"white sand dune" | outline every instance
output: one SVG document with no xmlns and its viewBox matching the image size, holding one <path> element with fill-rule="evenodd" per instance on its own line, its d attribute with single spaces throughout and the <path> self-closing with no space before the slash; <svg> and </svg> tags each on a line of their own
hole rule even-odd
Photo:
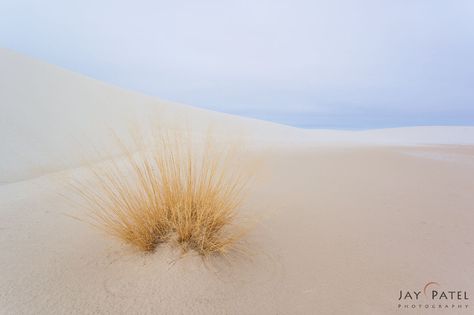
<svg viewBox="0 0 474 315">
<path fill-rule="evenodd" d="M 412 314 L 470 314 L 474 305 L 467 309 L 398 310 L 398 290 L 421 290 L 427 282 L 437 281 L 441 290 L 466 290 L 474 300 L 474 192 L 474 127 L 421 127 L 363 131 L 304 130 L 261 121 L 212 112 L 163 101 L 120 89 L 5 50 L 0 50 L 0 218 L 0 314 Z M 130 122 L 148 122 L 151 116 L 162 128 L 184 129 L 189 128 L 194 132 L 206 132 L 209 126 L 223 139 L 241 134 L 249 139 L 249 159 L 255 154 L 265 158 L 261 176 L 254 186 L 244 209 L 263 217 L 261 225 L 247 238 L 252 254 L 249 260 L 237 261 L 229 266 L 217 260 L 210 266 L 204 266 L 199 258 L 190 256 L 174 262 L 177 254 L 163 247 L 152 255 L 141 255 L 84 224 L 63 214 L 73 211 L 61 195 L 70 193 L 56 177 L 84 172 L 80 165 L 94 146 L 110 143 L 109 127 L 119 133 L 126 132 Z M 466 304 L 466 301 L 448 301 L 449 305 Z"/>
<path fill-rule="evenodd" d="M 425 144 L 474 144 L 474 127 L 425 127 L 403 128 L 363 131 L 304 130 L 263 121 L 224 114 L 159 100 L 112 86 L 15 53 L 4 49 L 0 49 L 0 99 L 1 103 L 0 129 L 1 145 L 0 183 L 12 182 L 26 179 L 50 172 L 80 165 L 86 157 L 83 155 L 91 149 L 88 145 L 100 146 L 110 142 L 110 130 L 117 132 L 127 132 L 130 124 L 151 121 L 165 128 L 183 129 L 188 128 L 194 132 L 205 132 L 210 126 L 215 133 L 224 136 L 242 135 L 260 143 L 317 145 L 322 144 L 379 144 L 402 145 Z"/>
<path fill-rule="evenodd" d="M 0 121 L 1 147 L 0 182 L 9 182 L 26 179 L 53 171 L 79 165 L 85 158 L 83 150 L 89 151 L 91 142 L 96 146 L 107 144 L 110 140 L 110 129 L 118 133 L 127 131 L 131 124 L 137 124 L 150 121 L 164 128 L 184 129 L 188 128 L 194 132 L 205 132 L 210 126 L 216 134 L 230 134 L 240 133 L 244 135 L 250 130 L 258 138 L 266 138 L 270 134 L 279 137 L 299 130 L 295 128 L 287 127 L 267 122 L 237 117 L 158 100 L 150 97 L 123 90 L 77 74 L 4 50 L 0 50 L 0 86 L 1 116 Z"/>
</svg>

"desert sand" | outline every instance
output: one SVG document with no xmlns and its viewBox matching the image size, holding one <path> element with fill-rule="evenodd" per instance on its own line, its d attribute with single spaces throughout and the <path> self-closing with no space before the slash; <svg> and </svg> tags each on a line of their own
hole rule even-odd
<svg viewBox="0 0 474 315">
<path fill-rule="evenodd" d="M 5 314 L 431 314 L 472 314 L 474 306 L 471 301 L 440 302 L 446 309 L 424 309 L 425 302 L 404 302 L 410 309 L 399 309 L 399 290 L 422 290 L 425 284 L 432 281 L 439 283 L 439 290 L 463 290 L 474 300 L 474 127 L 419 127 L 364 131 L 306 130 L 189 107 L 124 90 L 6 50 L 0 50 L 0 151 L 0 313 Z M 216 258 L 206 263 L 192 254 L 178 260 L 176 251 L 165 246 L 150 255 L 140 253 L 95 229 L 67 215 L 77 212 L 64 197 L 72 193 L 62 179 L 84 173 L 83 159 L 94 158 L 91 152 L 110 143 L 110 130 L 125 134 L 130 122 L 148 121 L 152 116 L 164 128 L 189 130 L 204 134 L 209 128 L 224 141 L 238 135 L 246 138 L 248 159 L 259 158 L 263 163 L 241 211 L 262 218 L 247 239 L 249 256 L 229 262 Z M 411 309 L 411 304 L 423 304 L 422 308 Z"/>
</svg>

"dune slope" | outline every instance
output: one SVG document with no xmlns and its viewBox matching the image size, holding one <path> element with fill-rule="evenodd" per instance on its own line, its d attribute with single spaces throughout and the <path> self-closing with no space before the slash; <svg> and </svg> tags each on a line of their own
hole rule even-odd
<svg viewBox="0 0 474 315">
<path fill-rule="evenodd" d="M 81 165 L 85 159 L 91 158 L 95 150 L 111 143 L 111 130 L 118 133 L 127 133 L 130 126 L 151 123 L 163 128 L 184 129 L 194 132 L 206 132 L 210 128 L 221 137 L 240 136 L 255 142 L 259 147 L 263 144 L 304 145 L 335 144 L 333 143 L 354 144 L 410 145 L 417 144 L 474 144 L 474 127 L 422 127 L 361 131 L 305 130 L 254 119 L 239 117 L 164 101 L 109 85 L 101 82 L 16 53 L 5 49 L 0 49 L 0 159 L 0 184 L 23 180 L 51 172 Z"/>
<path fill-rule="evenodd" d="M 22 180 L 50 172 L 80 165 L 93 149 L 109 144 L 111 140 L 111 131 L 118 133 L 127 132 L 130 127 L 151 123 L 161 128 L 188 129 L 193 132 L 206 132 L 210 127 L 216 135 L 229 135 L 241 134 L 245 136 L 250 132 L 258 137 L 263 137 L 270 133 L 276 137 L 297 131 L 297 129 L 266 122 L 218 113 L 164 101 L 121 89 L 0 48 L 0 134 L 2 146 L 0 148 L 0 183 Z"/>
</svg>

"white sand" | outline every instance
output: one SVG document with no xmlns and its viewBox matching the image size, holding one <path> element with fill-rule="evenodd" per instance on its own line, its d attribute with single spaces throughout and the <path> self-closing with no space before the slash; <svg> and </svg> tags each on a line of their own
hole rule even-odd
<svg viewBox="0 0 474 315">
<path fill-rule="evenodd" d="M 4 50 L 0 50 L 0 138 L 0 249 L 0 314 L 379 314 L 472 314 L 474 305 L 467 310 L 397 310 L 399 290 L 420 290 L 428 281 L 438 281 L 441 289 L 466 290 L 474 300 L 474 192 L 474 127 L 417 127 L 356 132 L 301 130 L 276 124 L 211 112 L 162 101 L 119 89 Z M 250 156 L 263 154 L 266 162 L 243 210 L 263 216 L 262 225 L 247 239 L 252 253 L 251 259 L 227 265 L 218 260 L 206 268 L 198 257 L 189 257 L 173 262 L 177 254 L 166 248 L 160 248 L 154 255 L 144 256 L 64 214 L 74 211 L 61 195 L 70 193 L 57 178 L 84 171 L 79 167 L 94 146 L 110 143 L 109 127 L 125 134 L 129 122 L 145 121 L 154 116 L 163 128 L 190 128 L 195 132 L 205 132 L 210 124 L 223 139 L 242 133 L 249 140 Z"/>
</svg>

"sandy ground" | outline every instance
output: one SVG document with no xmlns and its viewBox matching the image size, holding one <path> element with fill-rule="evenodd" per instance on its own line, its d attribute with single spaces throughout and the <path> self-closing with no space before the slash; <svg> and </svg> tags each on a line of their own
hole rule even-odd
<svg viewBox="0 0 474 315">
<path fill-rule="evenodd" d="M 58 196 L 65 191 L 57 176 L 47 176 L 33 180 L 1 186 L 0 193 L 2 220 L 0 228 L 1 314 L 136 314 L 140 313 L 161 314 L 216 314 L 386 314 L 416 313 L 397 309 L 399 289 L 418 289 L 431 280 L 447 288 L 457 288 L 474 293 L 474 238 L 472 206 L 474 202 L 474 147 L 443 147 L 427 149 L 390 147 L 322 148 L 309 150 L 275 150 L 266 153 L 266 164 L 252 191 L 244 211 L 252 211 L 261 215 L 260 226 L 247 238 L 251 257 L 228 264 L 218 259 L 206 267 L 198 257 L 186 257 L 175 262 L 176 254 L 162 247 L 153 255 L 145 256 L 137 253 L 84 224 L 64 215 L 73 211 L 70 204 Z M 465 159 L 453 160 L 439 160 L 437 154 L 459 155 Z M 433 157 L 418 157 L 413 154 L 431 152 Z M 457 310 L 448 310 L 445 314 L 458 314 Z M 459 314 L 470 314 L 472 309 Z"/>
<path fill-rule="evenodd" d="M 467 309 L 398 309 L 399 290 L 422 290 L 426 283 L 435 281 L 439 290 L 463 290 L 474 300 L 474 127 L 441 127 L 407 128 L 361 132 L 309 131 L 194 109 L 159 101 L 115 88 L 0 49 L 0 62 L 4 71 L 0 75 L 2 150 L 0 157 L 0 314 L 387 314 L 473 314 L 474 304 Z M 107 143 L 108 136 L 100 127 L 105 121 L 113 128 L 120 128 L 131 115 L 154 115 L 156 107 L 165 118 L 167 128 L 184 128 L 191 118 L 193 130 L 204 131 L 209 124 L 216 126 L 217 133 L 223 137 L 243 130 L 251 140 L 247 158 L 259 157 L 264 162 L 242 211 L 260 217 L 260 223 L 247 239 L 249 257 L 228 262 L 217 258 L 206 264 L 198 257 L 189 256 L 176 260 L 178 254 L 163 246 L 152 255 L 140 254 L 67 215 L 79 212 L 65 199 L 72 194 L 64 183 L 64 177 L 85 173 L 68 136 L 81 140 L 95 138 Z M 434 304 L 422 300 L 411 304 Z M 440 301 L 442 305 L 453 305 L 452 301 Z"/>
</svg>

